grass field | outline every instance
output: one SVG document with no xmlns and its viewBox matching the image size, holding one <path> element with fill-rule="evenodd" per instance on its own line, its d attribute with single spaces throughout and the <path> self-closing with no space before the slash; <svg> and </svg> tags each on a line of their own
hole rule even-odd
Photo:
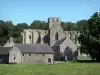
<svg viewBox="0 0 100 75">
<path fill-rule="evenodd" d="M 70 63 L 62 63 L 50 65 L 48 64 L 49 65 L 45 64 L 36 64 L 38 65 L 34 64 L 0 64 L 0 75 L 100 75 L 100 64 L 98 63 L 74 63 L 68 62 Z"/>
</svg>

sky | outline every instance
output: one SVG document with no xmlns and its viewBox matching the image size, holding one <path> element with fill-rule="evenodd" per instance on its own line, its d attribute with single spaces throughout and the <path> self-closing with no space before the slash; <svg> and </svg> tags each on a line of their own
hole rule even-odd
<svg viewBox="0 0 100 75">
<path fill-rule="evenodd" d="M 92 16 L 94 12 L 100 12 L 100 0 L 0 0 L 0 20 L 8 21 L 12 21 L 15 25 L 18 23 L 26 23 L 30 25 L 32 22 L 32 21 L 36 20 L 47 21 L 48 18 L 51 17 L 60 17 L 60 20 L 66 22 L 76 22 L 83 19 L 88 19 Z"/>
</svg>

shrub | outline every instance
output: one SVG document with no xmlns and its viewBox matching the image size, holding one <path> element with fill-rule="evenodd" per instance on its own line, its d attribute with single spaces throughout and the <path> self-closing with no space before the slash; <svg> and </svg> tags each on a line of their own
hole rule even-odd
<svg viewBox="0 0 100 75">
<path fill-rule="evenodd" d="M 15 62 L 11 62 L 8 64 L 18 64 Z"/>
</svg>

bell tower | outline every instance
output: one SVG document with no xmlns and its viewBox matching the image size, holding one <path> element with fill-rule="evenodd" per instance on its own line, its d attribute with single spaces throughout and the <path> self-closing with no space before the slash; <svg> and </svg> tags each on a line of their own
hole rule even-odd
<svg viewBox="0 0 100 75">
<path fill-rule="evenodd" d="M 58 17 L 49 17 L 48 19 L 49 29 L 51 29 L 53 25 L 60 25 L 60 18 Z"/>
</svg>

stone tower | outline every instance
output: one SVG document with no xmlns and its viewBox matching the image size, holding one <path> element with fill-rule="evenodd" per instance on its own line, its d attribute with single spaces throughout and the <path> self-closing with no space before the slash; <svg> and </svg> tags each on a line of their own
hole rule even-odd
<svg viewBox="0 0 100 75">
<path fill-rule="evenodd" d="M 60 20 L 59 16 L 58 18 L 56 17 L 50 17 L 48 20 L 49 27 L 50 33 L 50 47 L 52 47 L 57 40 L 60 40 L 66 37 L 64 37 L 64 32 L 62 26 L 61 28 Z"/>
<path fill-rule="evenodd" d="M 49 29 L 52 28 L 53 25 L 57 25 L 60 24 L 60 18 L 58 17 L 59 18 L 55 17 L 49 17 L 48 19 Z"/>
</svg>

